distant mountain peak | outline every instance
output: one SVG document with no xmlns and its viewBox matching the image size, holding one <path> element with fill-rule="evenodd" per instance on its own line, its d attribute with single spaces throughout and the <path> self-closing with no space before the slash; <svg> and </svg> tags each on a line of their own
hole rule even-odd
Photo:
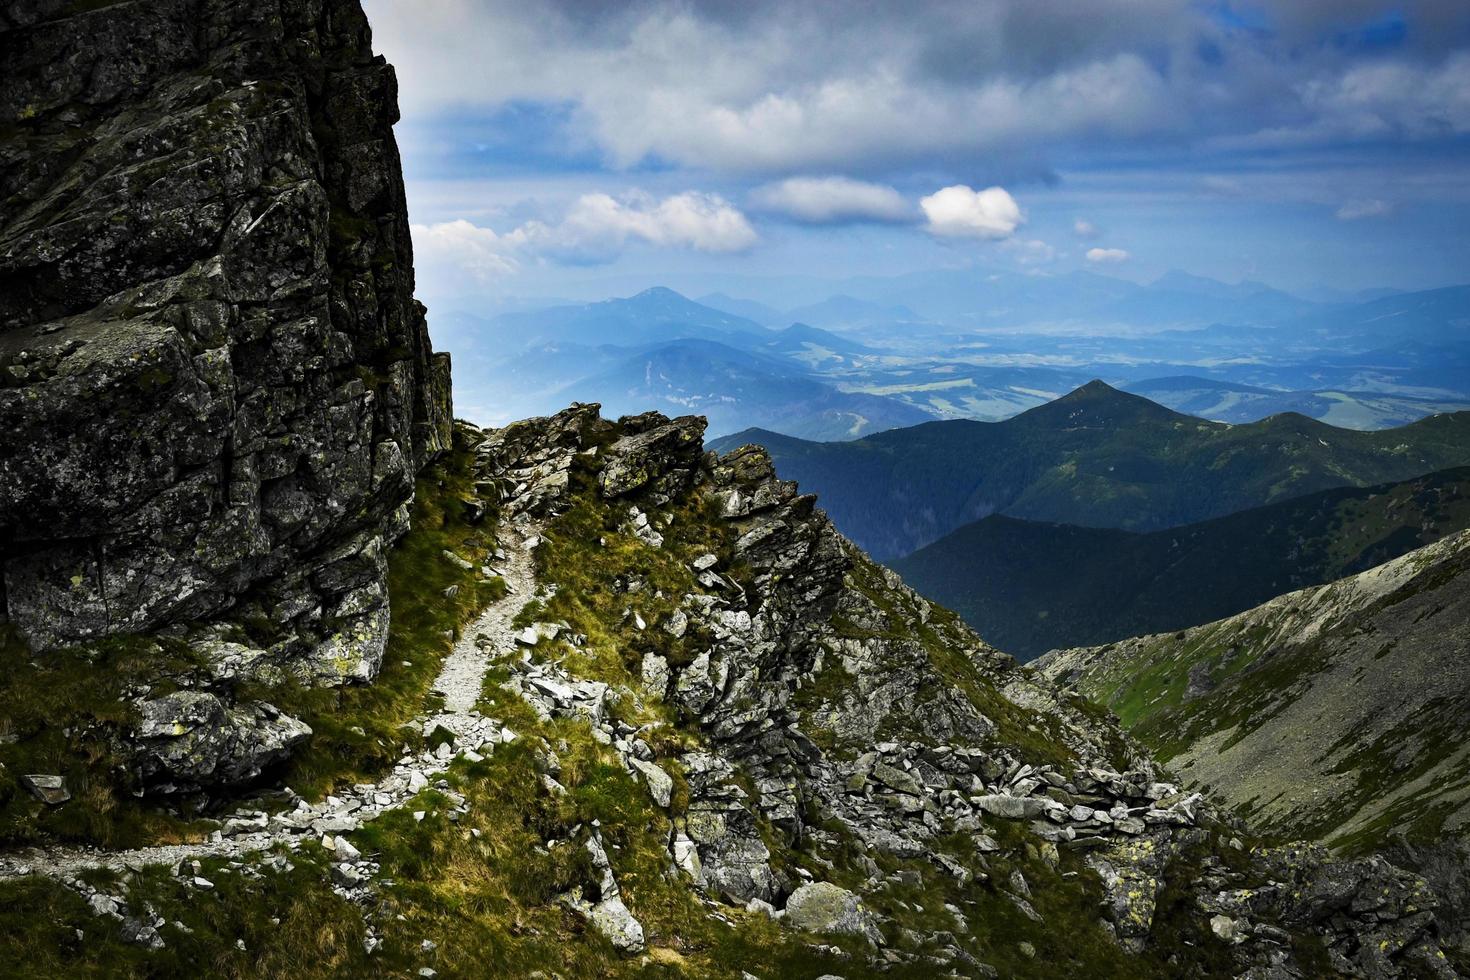
<svg viewBox="0 0 1470 980">
<path fill-rule="evenodd" d="M 1051 427 L 1072 428 L 1125 425 L 1151 418 L 1161 420 L 1186 417 L 1142 396 L 1120 390 L 1099 379 L 1093 380 L 1053 401 L 1033 408 L 1015 417 L 1012 421 L 1039 424 Z"/>
<path fill-rule="evenodd" d="M 1095 378 L 1063 397 L 1063 400 L 1070 398 L 1089 397 L 1126 396 L 1125 392 L 1113 387 L 1100 379 Z"/>
<path fill-rule="evenodd" d="M 1111 403 L 1121 405 L 1136 405 L 1141 403 L 1161 408 L 1158 404 L 1142 396 L 1130 393 L 1114 387 L 1102 380 L 1096 378 L 1062 396 L 1049 404 L 1074 406 L 1080 403 L 1102 404 Z M 1043 405 L 1037 408 L 1048 407 Z"/>
<path fill-rule="evenodd" d="M 671 288 L 664 286 L 652 286 L 634 295 L 630 299 L 672 299 L 687 300 L 684 296 Z"/>
</svg>

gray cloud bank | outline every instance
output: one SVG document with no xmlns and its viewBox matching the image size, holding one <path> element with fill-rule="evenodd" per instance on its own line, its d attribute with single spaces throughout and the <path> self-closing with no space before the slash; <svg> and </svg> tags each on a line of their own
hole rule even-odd
<svg viewBox="0 0 1470 980">
<path fill-rule="evenodd" d="M 400 69 L 405 111 L 426 114 L 529 102 L 571 106 L 571 124 L 616 169 L 658 163 L 730 174 L 883 174 L 942 158 L 978 167 L 1078 149 L 1161 145 L 1231 153 L 1306 148 L 1367 141 L 1433 143 L 1470 134 L 1470 5 L 1460 0 L 1423 0 L 1394 6 L 1365 0 L 1280 0 L 1249 17 L 1228 6 L 1168 0 L 979 0 L 902 4 L 851 2 L 647 2 L 630 4 L 369 0 L 378 45 Z M 883 202 L 872 196 L 854 207 L 883 213 Z"/>
</svg>

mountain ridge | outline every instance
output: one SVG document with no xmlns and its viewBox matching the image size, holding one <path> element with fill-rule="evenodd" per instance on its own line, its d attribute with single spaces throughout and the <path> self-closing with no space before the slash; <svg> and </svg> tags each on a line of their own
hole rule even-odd
<svg viewBox="0 0 1470 980">
<path fill-rule="evenodd" d="M 1024 660 L 1055 648 L 1087 646 L 1195 626 L 1243 611 L 1281 594 L 1362 571 L 1470 525 L 1470 466 L 1392 484 L 1322 491 L 1198 523 L 1146 533 L 1030 522 L 995 514 L 961 528 L 891 565 L 916 590 L 958 612 L 988 641 Z"/>
<path fill-rule="evenodd" d="M 1044 675 L 1088 692 L 1110 706 L 1189 782 L 1218 794 L 1277 836 L 1308 835 L 1358 849 L 1382 844 L 1397 833 L 1421 843 L 1459 834 L 1470 821 L 1470 784 L 1462 777 L 1470 678 L 1465 675 L 1464 622 L 1470 603 L 1470 531 L 1462 531 L 1333 584 L 1293 592 L 1226 619 L 1175 633 L 1138 637 L 1105 646 L 1048 652 L 1035 665 Z"/>
<path fill-rule="evenodd" d="M 838 526 L 880 560 L 907 554 L 970 522 L 996 512 L 1032 520 L 1146 531 L 1198 521 L 1335 486 L 1391 482 L 1470 462 L 1470 413 L 1432 416 L 1395 429 L 1370 432 L 1340 429 L 1289 412 L 1245 425 L 1214 423 L 1177 413 L 1094 381 L 1086 390 L 998 423 L 941 419 L 844 443 L 823 444 L 750 430 L 712 441 L 722 451 L 753 440 L 768 447 L 782 476 L 819 493 Z M 1096 430 L 1065 425 L 1074 409 L 1085 412 L 1078 419 L 1128 418 L 1136 424 L 1108 429 L 1115 434 L 1104 442 L 1090 437 Z M 1291 461 L 1283 480 L 1282 460 Z"/>
<path fill-rule="evenodd" d="M 1457 897 L 1376 853 L 1344 857 L 1309 839 L 1269 847 L 1237 816 L 1175 783 L 1104 710 L 1023 668 L 867 556 L 756 446 L 718 454 L 705 445 L 706 418 L 644 411 L 608 420 L 590 403 L 489 429 L 450 419 L 448 363 L 431 352 L 414 282 L 401 170 L 393 137 L 397 87 L 357 0 L 158 0 L 149 4 L 29 0 L 0 12 L 0 119 L 9 119 L 0 193 L 0 341 L 0 468 L 6 620 L 0 634 L 0 973 L 9 976 L 383 976 L 748 977 L 1053 976 L 1059 971 L 1106 978 L 1464 975 Z M 1027 458 L 996 456 L 1042 500 L 1081 471 L 1087 491 L 1148 484 L 1164 457 L 1231 429 L 1180 418 L 1092 385 L 1061 407 L 1011 427 L 1047 444 Z M 599 332 L 640 318 L 653 349 L 695 321 L 681 354 L 769 336 L 658 290 L 551 324 L 566 350 L 603 354 Z M 1353 453 L 1321 454 L 1290 418 L 1277 426 L 1294 462 L 1358 466 Z M 1108 462 L 1079 448 L 1151 425 L 1161 439 Z M 1079 274 L 1081 289 L 1127 291 Z"/>
</svg>

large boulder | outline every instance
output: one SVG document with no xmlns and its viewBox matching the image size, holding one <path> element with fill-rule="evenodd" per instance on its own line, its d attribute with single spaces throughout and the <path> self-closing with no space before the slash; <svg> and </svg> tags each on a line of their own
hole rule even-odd
<svg viewBox="0 0 1470 980">
<path fill-rule="evenodd" d="M 312 734 L 308 725 L 264 702 L 249 702 L 229 706 L 214 694 L 200 691 L 180 691 L 143 701 L 130 745 L 133 749 L 135 774 L 147 787 L 162 791 L 191 790 L 209 786 L 239 784 L 255 778 L 268 766 L 286 757 L 293 748 Z"/>
<path fill-rule="evenodd" d="M 598 476 L 601 493 L 606 497 L 615 498 L 649 487 L 656 493 L 667 497 L 687 489 L 703 457 L 703 435 L 707 422 L 703 417 L 688 416 L 670 420 L 654 415 L 658 421 L 649 428 L 622 436 L 607 450 L 607 458 Z M 641 416 L 619 421 L 625 428 L 628 423 L 648 418 Z"/>
<path fill-rule="evenodd" d="M 802 885 L 788 899 L 785 914 L 786 921 L 793 927 L 821 935 L 849 935 L 863 938 L 875 945 L 882 944 L 882 938 L 873 915 L 855 894 L 834 884 L 820 881 Z"/>
</svg>

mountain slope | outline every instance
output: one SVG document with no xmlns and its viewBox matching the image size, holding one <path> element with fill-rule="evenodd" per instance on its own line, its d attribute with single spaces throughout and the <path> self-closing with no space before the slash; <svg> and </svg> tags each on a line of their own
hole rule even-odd
<svg viewBox="0 0 1470 980">
<path fill-rule="evenodd" d="M 731 296 L 724 293 L 716 292 L 698 296 L 696 302 L 716 310 L 744 318 L 766 326 L 774 327 L 790 319 L 779 310 L 758 301 Z"/>
<path fill-rule="evenodd" d="M 1252 824 L 1281 837 L 1302 836 L 1361 847 L 1381 843 L 1392 833 L 1422 841 L 1464 836 L 1470 823 L 1470 634 L 1470 532 L 1462 532 L 1332 585 L 1294 592 L 1234 617 L 1174 634 L 1148 636 L 1099 647 L 1054 652 L 1036 662 L 1041 672 L 1108 705 L 1180 775 L 1248 813 Z"/>
<path fill-rule="evenodd" d="M 717 977 L 768 976 L 1053 976 L 1058 967 L 1101 978 L 1233 977 L 1274 967 L 1305 976 L 1337 971 L 1384 980 L 1443 962 L 1452 920 L 1423 880 L 1379 859 L 1335 860 L 1319 847 L 1262 848 L 1208 802 L 1169 783 L 1111 720 L 1019 667 L 860 553 L 756 448 L 716 457 L 702 447 L 703 419 L 645 414 L 611 421 L 586 405 L 485 433 L 461 423 L 448 464 L 421 482 L 427 512 L 403 544 L 423 562 L 393 589 L 429 606 L 406 611 L 420 643 L 390 664 L 386 686 L 356 689 L 374 700 L 316 698 L 317 719 L 356 765 L 331 750 L 287 774 L 310 798 L 276 787 L 244 800 L 217 797 L 212 819 L 162 825 L 175 835 L 131 849 L 65 847 L 17 819 L 33 848 L 0 852 L 0 971 L 6 974 L 179 976 L 201 961 L 230 976 L 520 975 Z M 0 694 L 26 705 L 22 742 L 0 743 L 8 764 L 48 725 L 88 726 L 84 709 L 30 665 L 40 704 L 0 676 Z M 36 800 L 8 765 L 0 773 L 0 803 L 17 818 L 49 806 L 64 814 L 92 798 Z M 309 696 L 287 680 L 268 688 L 286 706 Z"/>
<path fill-rule="evenodd" d="M 247 978 L 435 977 L 712 978 L 967 976 L 1129 978 L 1462 975 L 1451 940 L 1460 912 L 1423 879 L 1376 856 L 1342 861 L 1316 846 L 1267 847 L 1211 802 L 1177 787 L 1110 717 L 1018 665 L 862 553 L 754 447 L 719 456 L 703 446 L 704 418 L 643 413 L 609 421 L 590 403 L 489 431 L 449 419 L 447 363 L 429 352 L 417 303 L 393 126 L 397 87 L 356 0 L 158 1 L 26 0 L 0 12 L 0 192 L 0 408 L 0 509 L 7 612 L 0 641 L 0 977 Z M 1069 407 L 1064 422 L 1090 430 L 1132 424 L 1155 409 Z M 37 652 L 26 641 L 100 607 L 102 628 Z M 651 296 L 671 330 L 690 312 L 679 297 Z M 543 337 L 534 369 L 554 379 L 559 368 Z M 45 603 L 22 568 L 49 576 Z M 738 362 L 780 373 L 765 353 Z"/>
<path fill-rule="evenodd" d="M 755 441 L 769 449 L 782 475 L 817 493 L 840 528 L 880 560 L 907 554 L 963 525 L 995 513 L 1032 520 L 1147 531 L 1196 522 L 1303 494 L 1348 485 L 1364 486 L 1407 479 L 1439 469 L 1470 463 L 1470 413 L 1434 416 L 1397 429 L 1367 432 L 1338 429 L 1295 414 L 1276 416 L 1249 425 L 1233 426 L 1188 417 L 1095 381 L 1057 400 L 996 424 L 959 420 L 929 423 L 838 444 L 821 444 L 749 430 L 714 442 L 717 449 Z"/>
<path fill-rule="evenodd" d="M 915 589 L 961 614 L 986 640 L 1024 660 L 1054 648 L 1091 645 L 1209 622 L 1255 606 L 1285 592 L 1331 581 L 1369 568 L 1470 526 L 1470 468 L 1456 468 L 1397 484 L 1325 491 L 1195 524 L 1143 534 L 1117 530 L 1023 521 L 996 514 L 961 528 L 891 565 Z"/>
<path fill-rule="evenodd" d="M 502 315 L 491 319 L 486 329 L 510 349 L 548 343 L 632 346 L 690 338 L 719 341 L 745 347 L 760 345 L 771 339 L 771 332 L 755 321 L 699 304 L 665 287 L 653 287 L 630 297 Z"/>
<path fill-rule="evenodd" d="M 868 394 L 843 392 L 811 377 L 803 366 L 778 355 L 740 350 L 712 341 L 680 340 L 627 356 L 613 367 L 560 388 L 551 398 L 599 401 L 615 412 L 632 414 L 645 411 L 666 409 L 703 414 L 714 432 L 729 432 L 754 422 L 809 439 L 840 440 L 929 420 L 926 412 L 895 399 Z"/>
<path fill-rule="evenodd" d="M 789 356 L 815 367 L 828 368 L 844 366 L 852 363 L 857 357 L 878 353 L 874 349 L 835 333 L 797 321 L 779 332 L 764 346 L 767 350 Z"/>
<path fill-rule="evenodd" d="M 1290 325 L 1291 330 L 1314 335 L 1330 342 L 1351 342 L 1369 348 L 1387 347 L 1403 343 L 1420 343 L 1432 345 L 1463 345 L 1470 337 L 1470 284 L 1382 297 L 1342 309 L 1319 312 L 1301 318 Z"/>
<path fill-rule="evenodd" d="M 1146 288 L 1106 308 L 1102 314 L 1116 321 L 1134 324 L 1159 325 L 1200 324 L 1220 321 L 1239 324 L 1274 323 L 1301 316 L 1316 308 L 1316 304 L 1258 283 L 1244 282 L 1233 285 L 1175 270 L 1165 274 Z"/>
</svg>

